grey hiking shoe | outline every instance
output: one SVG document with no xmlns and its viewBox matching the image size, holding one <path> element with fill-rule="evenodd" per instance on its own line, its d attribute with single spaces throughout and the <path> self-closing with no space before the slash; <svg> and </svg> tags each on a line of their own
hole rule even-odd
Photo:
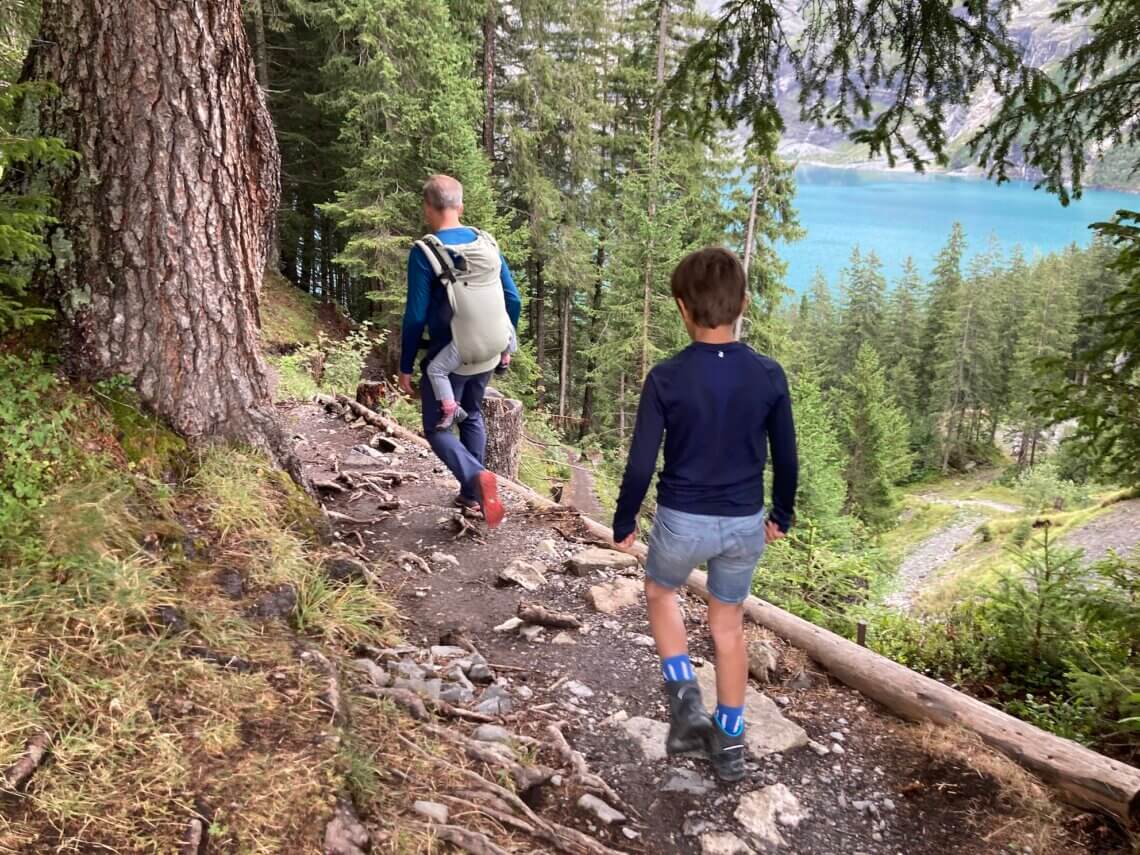
<svg viewBox="0 0 1140 855">
<path fill-rule="evenodd" d="M 730 783 L 740 781 L 745 775 L 746 748 L 744 741 L 744 730 L 735 736 L 727 735 L 710 716 L 708 720 L 711 730 L 708 746 L 709 757 L 716 776 L 723 782 Z"/>
<path fill-rule="evenodd" d="M 712 737 L 712 730 L 716 727 L 705 711 L 701 697 L 700 687 L 696 680 L 666 681 L 665 685 L 670 707 L 670 725 L 666 743 L 667 754 L 675 754 L 704 750 Z"/>
<path fill-rule="evenodd" d="M 468 414 L 463 408 L 458 406 L 451 415 L 444 413 L 436 426 L 436 431 L 446 431 L 454 424 L 460 423 L 466 419 Z"/>
</svg>

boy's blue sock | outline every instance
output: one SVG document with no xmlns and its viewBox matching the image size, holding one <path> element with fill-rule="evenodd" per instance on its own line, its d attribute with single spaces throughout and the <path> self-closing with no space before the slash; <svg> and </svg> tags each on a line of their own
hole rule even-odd
<svg viewBox="0 0 1140 855">
<path fill-rule="evenodd" d="M 729 736 L 738 736 L 744 728 L 743 706 L 731 707 L 718 703 L 714 717 L 719 728 Z"/>
<path fill-rule="evenodd" d="M 695 679 L 695 673 L 688 654 L 684 653 L 679 655 L 663 659 L 661 665 L 662 674 L 666 681 L 686 681 Z"/>
</svg>

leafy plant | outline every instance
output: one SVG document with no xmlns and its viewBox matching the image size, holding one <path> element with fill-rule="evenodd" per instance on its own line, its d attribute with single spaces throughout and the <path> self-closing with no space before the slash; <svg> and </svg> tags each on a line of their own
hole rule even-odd
<svg viewBox="0 0 1140 855">
<path fill-rule="evenodd" d="M 50 256 L 44 240 L 45 230 L 56 221 L 51 213 L 55 205 L 53 197 L 37 190 L 36 170 L 61 169 L 75 156 L 59 139 L 40 136 L 23 130 L 20 121 L 25 109 L 25 102 L 49 93 L 49 86 L 27 83 L 0 88 L 0 332 L 21 328 L 50 317 L 50 310 L 27 304 L 27 289 L 35 266 Z M 22 184 L 19 192 L 10 188 Z"/>
</svg>

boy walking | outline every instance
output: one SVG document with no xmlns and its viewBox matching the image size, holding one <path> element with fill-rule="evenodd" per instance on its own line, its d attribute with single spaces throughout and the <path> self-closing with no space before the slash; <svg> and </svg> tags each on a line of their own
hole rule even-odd
<svg viewBox="0 0 1140 855">
<path fill-rule="evenodd" d="M 727 782 L 740 780 L 745 772 L 743 708 L 747 676 L 742 604 L 750 592 L 752 575 L 766 543 L 782 538 L 791 525 L 798 473 L 794 428 L 787 379 L 779 364 L 735 340 L 734 326 L 747 304 L 745 273 L 735 255 L 725 249 L 709 248 L 688 255 L 672 273 L 671 290 L 693 343 L 649 372 L 641 396 L 633 439 L 614 518 L 614 541 L 628 549 L 636 538 L 636 518 L 656 466 L 658 451 L 664 436 L 664 465 L 658 480 L 658 509 L 648 543 L 646 590 L 649 621 L 661 662 L 670 709 L 669 753 L 707 749 L 717 776 Z M 689 656 L 685 627 L 675 595 L 693 569 L 704 562 L 708 566 L 709 622 L 716 652 L 717 708 L 711 719 L 706 713 Z M 764 470 L 770 443 L 774 474 L 771 513 L 764 514 Z"/>
</svg>

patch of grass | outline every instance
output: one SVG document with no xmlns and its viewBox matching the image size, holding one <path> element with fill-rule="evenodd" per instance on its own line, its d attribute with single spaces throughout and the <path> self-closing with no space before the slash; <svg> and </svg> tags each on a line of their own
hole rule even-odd
<svg viewBox="0 0 1140 855">
<path fill-rule="evenodd" d="M 268 272 L 264 279 L 260 305 L 261 333 L 263 342 L 273 348 L 289 348 L 316 341 L 321 330 L 317 301 L 290 283 L 286 278 L 275 272 Z"/>
<path fill-rule="evenodd" d="M 919 544 L 947 525 L 960 514 L 959 509 L 951 505 L 927 502 L 909 496 L 904 498 L 902 515 L 900 524 L 882 535 L 881 546 L 894 561 L 899 561 Z"/>
</svg>

